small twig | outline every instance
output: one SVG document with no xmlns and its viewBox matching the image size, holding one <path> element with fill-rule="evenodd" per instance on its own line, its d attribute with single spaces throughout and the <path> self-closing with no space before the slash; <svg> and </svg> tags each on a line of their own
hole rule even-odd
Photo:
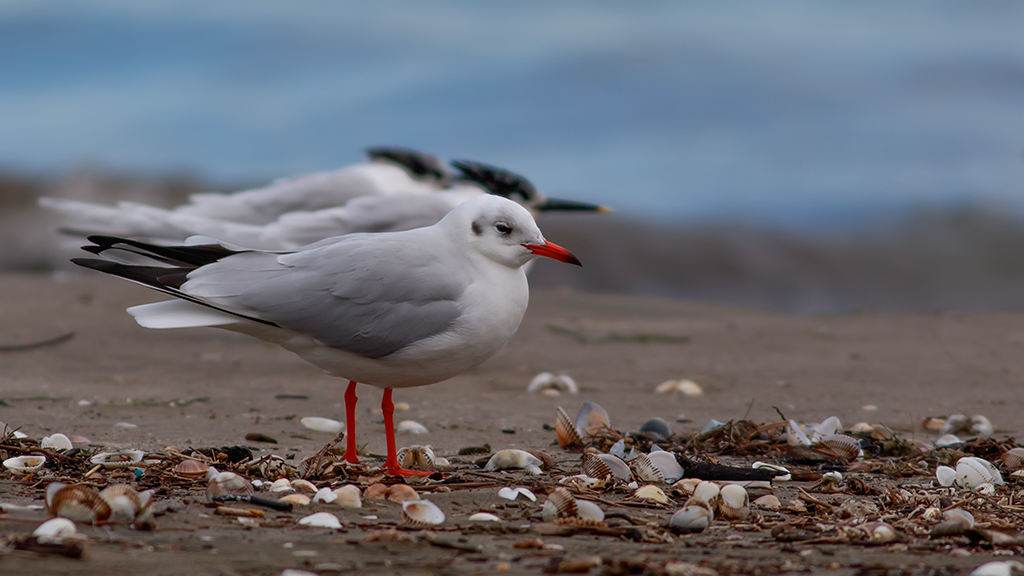
<svg viewBox="0 0 1024 576">
<path fill-rule="evenodd" d="M 829 511 L 835 510 L 835 506 L 831 504 L 826 501 L 816 498 L 807 492 L 802 488 L 797 488 L 801 494 L 800 499 L 810 503 L 816 505 L 824 507 Z"/>
<path fill-rule="evenodd" d="M 0 345 L 0 352 L 18 352 L 31 350 L 59 344 L 71 339 L 76 335 L 73 331 L 45 340 L 22 344 L 4 345 Z"/>
</svg>

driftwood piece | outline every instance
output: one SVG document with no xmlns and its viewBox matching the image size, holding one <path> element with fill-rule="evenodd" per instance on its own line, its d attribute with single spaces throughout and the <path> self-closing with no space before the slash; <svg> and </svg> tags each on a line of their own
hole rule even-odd
<svg viewBox="0 0 1024 576">
<path fill-rule="evenodd" d="M 738 481 L 771 481 L 774 477 L 784 473 L 766 468 L 755 469 L 748 467 L 734 467 L 694 461 L 676 452 L 675 458 L 684 469 L 683 478 L 695 478 L 703 480 Z"/>
</svg>

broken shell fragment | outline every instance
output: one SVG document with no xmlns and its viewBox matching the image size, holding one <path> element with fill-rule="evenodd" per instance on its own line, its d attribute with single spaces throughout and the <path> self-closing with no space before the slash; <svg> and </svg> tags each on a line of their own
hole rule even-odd
<svg viewBox="0 0 1024 576">
<path fill-rule="evenodd" d="M 320 512 L 302 518 L 297 522 L 301 525 L 312 527 L 318 527 L 334 529 L 339 529 L 342 527 L 338 518 L 333 514 L 326 512 Z"/>
<path fill-rule="evenodd" d="M 1020 447 L 1016 447 L 1009 450 L 1000 457 L 1005 467 L 1012 469 L 1024 468 L 1024 448 Z"/>
<path fill-rule="evenodd" d="M 667 495 L 659 487 L 652 485 L 646 485 L 639 488 L 632 494 L 632 498 L 638 500 L 644 500 L 661 504 L 668 504 L 670 501 Z"/>
<path fill-rule="evenodd" d="M 485 471 L 494 471 L 512 469 L 525 469 L 528 473 L 536 475 L 541 474 L 541 469 L 542 461 L 526 451 L 517 449 L 506 449 L 496 453 L 489 459 L 484 468 Z"/>
<path fill-rule="evenodd" d="M 741 486 L 733 484 L 729 484 L 720 488 L 718 509 L 722 517 L 728 520 L 744 520 L 749 514 L 749 498 L 746 489 Z"/>
<path fill-rule="evenodd" d="M 35 536 L 48 541 L 53 541 L 75 536 L 77 533 L 77 528 L 73 521 L 63 517 L 56 517 L 48 520 L 39 525 L 32 533 Z"/>
<path fill-rule="evenodd" d="M 827 418 L 819 424 L 815 426 L 810 437 L 811 443 L 816 443 L 822 440 L 824 437 L 836 434 L 843 430 L 842 424 L 838 417 L 832 416 Z"/>
<path fill-rule="evenodd" d="M 3 465 L 14 474 L 33 474 L 42 469 L 46 461 L 46 456 L 21 456 L 9 458 L 3 461 Z"/>
<path fill-rule="evenodd" d="M 217 472 L 209 479 L 206 492 L 208 501 L 212 501 L 215 496 L 235 495 L 252 495 L 254 491 L 253 487 L 246 478 L 232 472 Z"/>
<path fill-rule="evenodd" d="M 476 522 L 500 522 L 503 520 L 501 518 L 493 514 L 481 512 L 469 516 L 468 520 Z"/>
<path fill-rule="evenodd" d="M 436 468 L 435 456 L 431 446 L 426 446 L 414 445 L 400 449 L 397 454 L 397 459 L 401 468 L 433 472 Z"/>
<path fill-rule="evenodd" d="M 307 480 L 299 478 L 301 479 L 295 479 L 290 482 L 291 486 L 298 491 L 307 492 L 305 493 L 314 494 L 318 492 L 317 487 L 312 483 Z"/>
<path fill-rule="evenodd" d="M 946 418 L 944 423 L 938 432 L 939 436 L 943 436 L 947 434 L 955 434 L 961 431 L 969 431 L 970 427 L 970 421 L 964 414 L 955 414 Z"/>
<path fill-rule="evenodd" d="M 757 461 L 756 461 L 750 466 L 754 469 L 764 469 L 771 470 L 781 473 L 770 480 L 773 482 L 778 481 L 790 481 L 792 478 L 790 471 L 785 467 L 773 464 Z"/>
<path fill-rule="evenodd" d="M 57 433 L 50 436 L 44 437 L 40 440 L 40 447 L 52 449 L 58 451 L 62 451 L 72 449 L 73 445 L 70 439 L 65 434 Z"/>
<path fill-rule="evenodd" d="M 683 476 L 684 470 L 676 458 L 675 453 L 662 450 L 654 451 L 647 455 L 650 460 L 660 471 L 665 481 L 670 483 L 675 481 Z"/>
<path fill-rule="evenodd" d="M 957 477 L 957 473 L 955 469 L 947 466 L 938 466 L 936 472 L 936 476 L 938 484 L 943 487 L 949 487 L 953 485 Z"/>
<path fill-rule="evenodd" d="M 364 492 L 364 496 L 369 499 L 382 499 L 386 498 L 390 491 L 390 487 L 381 483 L 374 483 L 367 487 Z"/>
<path fill-rule="evenodd" d="M 683 478 L 671 486 L 674 489 L 680 490 L 687 494 L 692 495 L 695 489 L 703 480 L 695 478 Z"/>
<path fill-rule="evenodd" d="M 981 437 L 991 437 L 995 432 L 994 427 L 987 417 L 980 415 L 976 415 L 970 418 L 970 428 L 973 433 Z"/>
<path fill-rule="evenodd" d="M 336 497 L 335 504 L 343 507 L 358 508 L 362 507 L 361 500 L 361 491 L 358 486 L 349 484 L 339 487 L 333 491 Z"/>
<path fill-rule="evenodd" d="M 402 502 L 402 518 L 408 523 L 414 526 L 426 527 L 440 524 L 444 522 L 445 516 L 442 510 L 430 500 L 409 500 Z"/>
<path fill-rule="evenodd" d="M 287 478 L 279 478 L 272 483 L 269 489 L 273 494 L 285 494 L 295 492 L 295 488 Z"/>
<path fill-rule="evenodd" d="M 681 509 L 674 513 L 670 520 L 669 526 L 672 531 L 676 533 L 694 533 L 701 532 L 707 528 L 711 522 L 713 513 L 708 503 L 700 498 L 690 498 Z"/>
<path fill-rule="evenodd" d="M 335 502 L 339 497 L 328 487 L 324 487 L 316 492 L 312 499 L 312 503 L 319 503 L 330 504 Z"/>
<path fill-rule="evenodd" d="M 300 420 L 300 422 L 305 428 L 316 431 L 336 434 L 342 431 L 343 423 L 336 420 L 320 417 L 305 417 Z"/>
<path fill-rule="evenodd" d="M 551 391 L 557 394 L 563 392 L 574 394 L 578 393 L 578 387 L 576 383 L 569 375 L 564 373 L 558 374 L 554 374 L 550 372 L 541 372 L 531 380 L 527 388 L 527 393 L 551 393 Z"/>
<path fill-rule="evenodd" d="M 278 499 L 281 502 L 291 504 L 295 506 L 308 506 L 311 502 L 311 498 L 304 494 L 294 494 L 288 494 Z"/>
<path fill-rule="evenodd" d="M 178 463 L 173 469 L 174 474 L 180 477 L 188 479 L 196 479 L 205 477 L 209 469 L 208 465 L 200 461 L 189 459 L 185 459 Z"/>
<path fill-rule="evenodd" d="M 679 380 L 669 380 L 662 383 L 655 387 L 654 392 L 658 394 L 677 392 L 681 393 L 686 396 L 700 396 L 703 392 L 701 388 L 695 381 L 685 379 Z"/>
<path fill-rule="evenodd" d="M 397 503 L 403 503 L 407 501 L 418 500 L 420 496 L 415 489 L 408 485 L 404 484 L 396 484 L 391 487 L 387 499 L 392 502 Z"/>
<path fill-rule="evenodd" d="M 765 509 L 772 510 L 779 510 L 781 507 L 781 503 L 776 495 L 768 494 L 760 497 L 754 500 L 753 504 Z"/>
<path fill-rule="evenodd" d="M 398 423 L 395 429 L 397 434 L 412 434 L 416 435 L 429 433 L 429 431 L 426 427 L 419 423 L 411 420 L 406 420 Z"/>
<path fill-rule="evenodd" d="M 132 467 L 140 463 L 145 455 L 143 451 L 139 450 L 128 450 L 130 451 L 109 452 L 99 453 L 90 458 L 90 462 L 95 465 L 101 465 L 107 469 L 116 469 Z"/>
<path fill-rule="evenodd" d="M 47 511 L 53 516 L 64 517 L 74 521 L 92 523 L 107 520 L 111 514 L 110 506 L 96 491 L 88 487 L 79 485 L 68 485 L 58 482 L 54 482 L 47 486 L 45 502 Z"/>
<path fill-rule="evenodd" d="M 557 406 L 556 413 L 555 429 L 556 431 L 556 439 L 560 447 L 564 449 L 578 449 L 583 447 L 583 442 L 580 433 L 563 408 Z"/>
<path fill-rule="evenodd" d="M 536 502 L 536 496 L 528 489 L 524 487 L 503 487 L 498 492 L 498 496 L 504 499 L 514 501 L 521 495 L 530 500 Z"/>
<path fill-rule="evenodd" d="M 605 409 L 595 402 L 589 401 L 585 401 L 582 405 L 578 413 L 575 423 L 576 428 L 582 436 L 594 436 L 602 430 L 610 428 L 610 419 Z"/>
<path fill-rule="evenodd" d="M 585 474 L 579 474 L 562 478 L 559 483 L 571 488 L 578 492 L 596 491 L 604 488 L 607 484 L 607 479 L 600 479 L 591 477 Z"/>
<path fill-rule="evenodd" d="M 952 434 L 946 434 L 941 436 L 934 441 L 936 448 L 943 448 L 958 445 L 964 442 L 956 436 Z"/>
<path fill-rule="evenodd" d="M 787 423 L 786 431 L 787 443 L 792 446 L 810 446 L 811 442 L 805 433 L 795 421 L 791 419 Z"/>
</svg>

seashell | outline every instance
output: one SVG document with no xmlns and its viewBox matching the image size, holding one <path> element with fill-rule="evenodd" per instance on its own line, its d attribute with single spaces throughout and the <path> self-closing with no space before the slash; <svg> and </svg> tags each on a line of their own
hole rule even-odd
<svg viewBox="0 0 1024 576">
<path fill-rule="evenodd" d="M 569 393 L 574 394 L 578 394 L 578 387 L 576 383 L 568 374 L 562 373 L 557 375 L 550 372 L 541 372 L 531 380 L 527 388 L 527 393 L 534 393 L 546 391 L 552 391 L 559 393 L 563 391 Z"/>
<path fill-rule="evenodd" d="M 109 504 L 93 489 L 78 485 L 68 485 L 58 482 L 54 482 L 47 486 L 45 502 L 47 511 L 52 515 L 64 517 L 74 521 L 93 523 L 106 520 L 111 516 L 111 510 Z"/>
<path fill-rule="evenodd" d="M 991 482 L 987 482 L 979 485 L 974 489 L 976 493 L 983 495 L 991 495 L 995 493 L 995 487 Z"/>
<path fill-rule="evenodd" d="M 503 520 L 501 518 L 493 514 L 481 512 L 480 513 L 476 513 L 470 516 L 468 520 L 476 522 L 476 521 L 489 522 L 500 522 Z"/>
<path fill-rule="evenodd" d="M 733 484 L 729 484 L 720 488 L 718 509 L 723 518 L 730 520 L 744 520 L 749 514 L 749 498 L 746 489 L 741 486 Z"/>
<path fill-rule="evenodd" d="M 68 437 L 72 444 L 90 444 L 91 440 L 83 436 L 79 435 L 72 435 Z"/>
<path fill-rule="evenodd" d="M 335 504 L 339 506 L 351 508 L 359 508 L 362 506 L 361 499 L 361 491 L 358 486 L 349 484 L 338 488 L 333 491 L 336 497 Z"/>
<path fill-rule="evenodd" d="M 887 543 L 896 540 L 897 535 L 893 527 L 883 522 L 876 523 L 871 530 L 871 540 L 876 543 Z"/>
<path fill-rule="evenodd" d="M 576 499 L 575 502 L 577 509 L 577 517 L 587 521 L 602 522 L 605 517 L 603 510 L 596 504 L 590 501 L 582 499 Z"/>
<path fill-rule="evenodd" d="M 583 443 L 580 433 L 563 408 L 557 406 L 555 427 L 556 431 L 556 439 L 560 447 L 564 449 L 577 449 L 583 447 Z"/>
<path fill-rule="evenodd" d="M 721 491 L 719 486 L 713 482 L 707 481 L 701 481 L 695 488 L 692 497 L 702 500 L 712 506 L 716 505 Z"/>
<path fill-rule="evenodd" d="M 399 422 L 395 429 L 397 434 L 412 434 L 416 435 L 429 433 L 428 429 L 420 423 L 410 420 L 406 420 Z"/>
<path fill-rule="evenodd" d="M 955 469 L 947 466 L 938 466 L 936 472 L 936 477 L 940 486 L 947 487 L 953 486 L 954 483 L 957 477 L 957 473 Z"/>
<path fill-rule="evenodd" d="M 856 433 L 871 433 L 875 430 L 869 423 L 865 422 L 857 422 L 852 426 L 850 431 Z"/>
<path fill-rule="evenodd" d="M 673 380 L 666 381 L 658 385 L 653 391 L 659 394 L 665 393 L 678 392 L 691 397 L 701 395 L 703 392 L 700 386 L 694 381 L 686 379 L 682 379 L 677 381 Z"/>
<path fill-rule="evenodd" d="M 311 502 L 311 498 L 304 494 L 300 494 L 293 493 L 284 496 L 278 499 L 281 502 L 288 503 L 297 506 L 308 506 Z"/>
<path fill-rule="evenodd" d="M 984 415 L 976 415 L 970 418 L 970 430 L 975 434 L 981 437 L 991 437 L 994 433 L 994 427 L 990 421 Z"/>
<path fill-rule="evenodd" d="M 786 429 L 787 443 L 792 446 L 811 446 L 811 441 L 797 423 L 792 419 L 788 421 Z"/>
<path fill-rule="evenodd" d="M 278 494 L 283 494 L 295 492 L 295 488 L 288 478 L 279 478 L 272 483 L 269 490 L 273 493 Z"/>
<path fill-rule="evenodd" d="M 1015 447 L 1002 454 L 1001 459 L 1005 467 L 1012 469 L 1024 468 L 1024 448 L 1019 447 Z"/>
<path fill-rule="evenodd" d="M 137 491 L 129 485 L 123 484 L 115 484 L 105 488 L 98 494 L 108 505 L 110 509 L 109 521 L 120 523 L 131 523 L 143 509 L 143 503 Z"/>
<path fill-rule="evenodd" d="M 858 458 L 863 456 L 863 452 L 857 439 L 847 435 L 841 434 L 832 434 L 830 435 L 822 436 L 816 445 L 822 445 L 827 446 L 829 452 L 833 453 L 844 462 L 850 462 Z"/>
<path fill-rule="evenodd" d="M 683 478 L 671 486 L 674 489 L 680 490 L 687 494 L 692 495 L 695 489 L 703 480 L 695 478 Z"/>
<path fill-rule="evenodd" d="M 921 518 L 925 520 L 933 521 L 937 520 L 942 517 L 942 511 L 936 507 L 932 506 L 925 509 L 921 514 Z"/>
<path fill-rule="evenodd" d="M 318 527 L 336 529 L 340 529 L 342 526 L 338 518 L 333 514 L 326 512 L 320 512 L 302 518 L 297 522 L 301 525 L 312 527 Z"/>
<path fill-rule="evenodd" d="M 772 482 L 779 481 L 791 481 L 792 476 L 788 469 L 782 466 L 772 464 L 758 461 L 755 461 L 752 465 L 752 469 L 760 469 L 762 468 L 783 473 L 772 478 Z"/>
<path fill-rule="evenodd" d="M 632 498 L 640 500 L 647 500 L 661 504 L 668 504 L 670 500 L 664 492 L 659 487 L 652 485 L 646 485 L 639 488 L 632 494 Z"/>
<path fill-rule="evenodd" d="M 77 535 L 77 530 L 73 521 L 63 517 L 56 517 L 48 520 L 39 525 L 31 534 L 43 541 L 55 541 L 70 537 Z"/>
<path fill-rule="evenodd" d="M 838 483 L 842 481 L 843 477 L 841 473 L 834 471 L 823 473 L 821 480 L 825 482 Z"/>
<path fill-rule="evenodd" d="M 298 491 L 314 494 L 318 492 L 317 487 L 312 483 L 307 480 L 303 479 L 295 479 L 290 482 L 291 486 Z"/>
<path fill-rule="evenodd" d="M 781 503 L 775 495 L 771 494 L 766 494 L 754 500 L 753 503 L 758 506 L 770 510 L 777 510 L 781 509 Z"/>
<path fill-rule="evenodd" d="M 594 491 L 599 490 L 605 487 L 607 483 L 607 479 L 600 479 L 591 477 L 584 474 L 579 474 L 562 478 L 559 483 L 578 491 Z"/>
<path fill-rule="evenodd" d="M 921 423 L 922 428 L 926 430 L 935 431 L 939 431 L 945 424 L 947 420 L 943 417 L 929 417 L 924 419 Z"/>
<path fill-rule="evenodd" d="M 498 496 L 505 499 L 514 501 L 521 495 L 530 500 L 536 502 L 536 497 L 529 489 L 522 487 L 503 487 L 498 492 Z"/>
<path fill-rule="evenodd" d="M 625 452 L 625 439 L 619 439 L 613 444 L 609 450 L 610 454 L 614 455 L 627 462 L 633 461 L 637 454 L 635 446 L 631 446 L 628 456 Z"/>
<path fill-rule="evenodd" d="M 232 472 L 218 472 L 209 479 L 206 492 L 208 501 L 213 501 L 213 497 L 225 495 L 252 495 L 254 491 L 253 487 L 246 478 Z"/>
<path fill-rule="evenodd" d="M 963 441 L 956 436 L 952 434 L 948 434 L 941 436 L 934 441 L 936 448 L 941 448 L 953 446 L 963 443 Z"/>
<path fill-rule="evenodd" d="M 565 488 L 559 487 L 552 491 L 548 496 L 542 507 L 542 517 L 546 522 L 550 522 L 558 518 L 567 518 L 578 517 L 578 512 L 577 501 Z"/>
<path fill-rule="evenodd" d="M 662 394 L 677 391 L 678 389 L 678 381 L 674 380 L 667 380 L 658 385 L 654 389 L 654 393 L 658 394 Z"/>
<path fill-rule="evenodd" d="M 662 450 L 653 451 L 647 456 L 653 464 L 659 469 L 666 482 L 674 482 L 683 476 L 684 470 L 675 457 L 675 453 Z"/>
<path fill-rule="evenodd" d="M 636 431 L 639 433 L 645 433 L 654 434 L 662 438 L 670 438 L 673 434 L 670 424 L 665 420 L 658 417 L 650 419 L 640 426 L 640 428 Z"/>
<path fill-rule="evenodd" d="M 431 446 L 423 446 L 415 445 L 400 449 L 397 454 L 397 459 L 400 466 L 407 469 L 427 471 L 432 471 L 436 470 L 435 457 Z"/>
<path fill-rule="evenodd" d="M 324 487 L 316 492 L 312 499 L 312 503 L 319 503 L 330 504 L 335 502 L 339 497 L 328 487 Z"/>
<path fill-rule="evenodd" d="M 971 513 L 961 508 L 953 508 L 943 512 L 942 515 L 943 520 L 951 522 L 957 522 L 963 525 L 965 529 L 973 528 L 975 523 L 975 519 Z"/>
<path fill-rule="evenodd" d="M 970 576 L 1013 576 L 1014 572 L 1024 572 L 1024 564 L 1014 559 L 1009 561 L 994 561 L 983 564 L 970 573 Z"/>
<path fill-rule="evenodd" d="M 42 469 L 46 461 L 46 456 L 21 456 L 9 458 L 3 461 L 3 465 L 14 474 L 33 474 Z"/>
<path fill-rule="evenodd" d="M 710 419 L 701 430 L 701 434 L 702 434 L 721 428 L 725 426 L 724 422 L 714 419 Z"/>
<path fill-rule="evenodd" d="M 144 452 L 140 450 L 128 450 L 130 451 L 109 452 L 99 453 L 90 458 L 90 462 L 95 465 L 101 465 L 107 469 L 116 469 L 132 467 L 142 462 L 144 456 Z"/>
<path fill-rule="evenodd" d="M 420 499 L 420 495 L 411 486 L 404 484 L 396 484 L 391 487 L 387 500 L 396 503 L 403 503 L 407 501 L 416 500 Z"/>
<path fill-rule="evenodd" d="M 690 498 L 681 509 L 674 513 L 670 520 L 669 525 L 670 529 L 676 533 L 694 533 L 701 532 L 708 527 L 713 517 L 713 513 L 708 503 L 700 498 Z"/>
<path fill-rule="evenodd" d="M 408 523 L 414 526 L 425 527 L 437 525 L 444 522 L 445 516 L 442 510 L 430 500 L 407 500 L 402 503 L 402 518 Z"/>
<path fill-rule="evenodd" d="M 72 449 L 73 445 L 70 439 L 66 435 L 59 433 L 45 437 L 40 440 L 40 447 L 52 449 L 58 451 L 62 451 Z"/>
<path fill-rule="evenodd" d="M 305 428 L 316 431 L 337 434 L 342 430 L 343 423 L 333 419 L 318 417 L 305 417 L 300 420 L 300 422 Z"/>
<path fill-rule="evenodd" d="M 383 499 L 387 497 L 390 491 L 390 487 L 381 483 L 374 483 L 367 487 L 364 492 L 364 496 L 369 499 Z"/>
<path fill-rule="evenodd" d="M 976 488 L 983 484 L 988 483 L 1001 485 L 1005 483 L 1002 478 L 998 470 L 990 463 L 983 459 L 975 457 L 963 457 L 958 460 L 956 467 L 956 477 L 955 484 L 962 488 Z"/>
<path fill-rule="evenodd" d="M 610 428 L 610 419 L 606 411 L 601 406 L 594 402 L 590 401 L 585 401 L 582 405 L 578 413 L 575 423 L 576 428 L 582 436 L 594 436 L 602 430 Z"/>
<path fill-rule="evenodd" d="M 842 424 L 838 417 L 832 416 L 827 418 L 819 424 L 815 426 L 811 433 L 810 440 L 814 443 L 821 441 L 824 437 L 836 434 L 843 430 Z"/>
<path fill-rule="evenodd" d="M 955 414 L 946 418 L 945 422 L 939 430 L 937 435 L 942 436 L 949 434 L 954 434 L 965 430 L 969 431 L 970 427 L 970 420 L 965 415 L 959 414 Z"/>
<path fill-rule="evenodd" d="M 639 454 L 629 465 L 638 480 L 645 482 L 664 482 L 665 478 L 660 469 L 654 465 L 649 456 L 645 454 Z"/>
<path fill-rule="evenodd" d="M 200 461 L 189 459 L 185 459 L 178 463 L 173 469 L 174 474 L 180 477 L 191 479 L 196 479 L 205 477 L 209 469 L 208 465 Z"/>
<path fill-rule="evenodd" d="M 541 469 L 542 461 L 526 451 L 517 449 L 506 449 L 496 453 L 489 459 L 484 468 L 485 471 L 493 471 L 511 469 L 524 469 L 531 474 L 537 475 L 541 474 Z"/>
<path fill-rule="evenodd" d="M 879 512 L 878 508 L 873 502 L 851 498 L 843 502 L 836 511 L 839 518 L 855 518 L 859 519 L 871 516 L 877 516 Z"/>
</svg>

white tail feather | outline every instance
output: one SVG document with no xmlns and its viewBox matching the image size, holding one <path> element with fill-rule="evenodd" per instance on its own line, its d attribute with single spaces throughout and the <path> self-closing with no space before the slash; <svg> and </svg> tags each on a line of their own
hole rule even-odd
<svg viewBox="0 0 1024 576">
<path fill-rule="evenodd" d="M 240 319 L 235 316 L 225 313 L 184 300 L 172 300 L 131 307 L 127 309 L 128 313 L 133 316 L 138 324 L 147 328 L 160 329 L 219 326 L 238 323 Z"/>
</svg>

